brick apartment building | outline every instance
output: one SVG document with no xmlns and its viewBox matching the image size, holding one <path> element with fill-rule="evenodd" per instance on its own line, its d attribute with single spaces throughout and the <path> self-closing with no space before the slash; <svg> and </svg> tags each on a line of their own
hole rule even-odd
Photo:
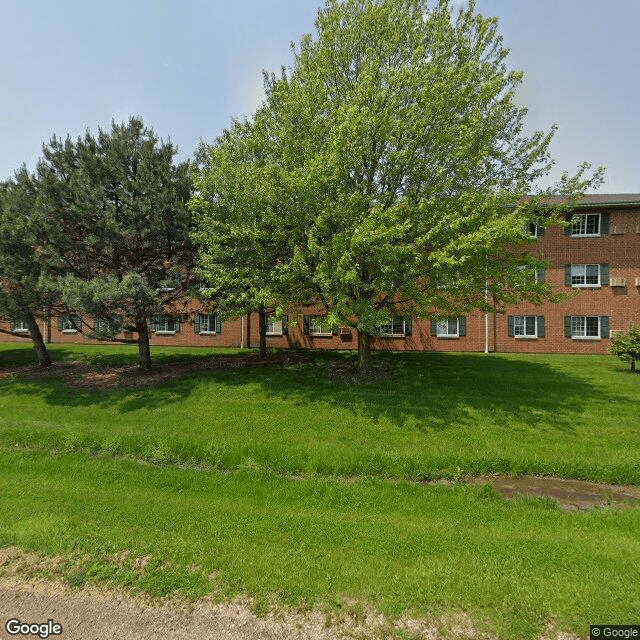
<svg viewBox="0 0 640 640">
<path fill-rule="evenodd" d="M 619 331 L 626 331 L 631 324 L 640 324 L 640 194 L 600 194 L 584 196 L 573 214 L 576 220 L 572 226 L 541 228 L 531 225 L 530 231 L 538 240 L 531 250 L 550 263 L 550 268 L 535 275 L 555 285 L 558 291 L 578 290 L 578 295 L 561 303 L 547 303 L 541 306 L 525 303 L 509 306 L 505 314 L 475 312 L 459 318 L 425 319 L 398 317 L 380 328 L 380 335 L 370 343 L 373 350 L 464 351 L 566 353 L 606 354 L 610 336 Z M 152 345 L 255 347 L 259 342 L 258 314 L 223 322 L 217 316 L 199 313 L 195 301 L 189 318 L 156 317 L 152 322 Z M 267 345 L 273 348 L 310 348 L 357 349 L 356 330 L 328 325 L 311 312 L 295 325 L 286 318 L 269 319 Z M 67 318 L 52 318 L 40 324 L 46 342 L 92 342 L 75 330 Z M 11 326 L 14 335 L 0 334 L 2 341 L 24 341 L 27 327 L 17 320 Z"/>
</svg>

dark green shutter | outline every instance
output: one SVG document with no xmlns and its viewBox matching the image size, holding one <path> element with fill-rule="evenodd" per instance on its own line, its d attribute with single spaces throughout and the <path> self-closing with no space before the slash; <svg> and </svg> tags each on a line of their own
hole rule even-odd
<svg viewBox="0 0 640 640">
<path fill-rule="evenodd" d="M 602 316 L 600 319 L 600 338 L 609 338 L 609 316 Z"/>
<path fill-rule="evenodd" d="M 610 279 L 610 271 L 609 264 L 600 264 L 600 283 L 603 287 L 609 285 Z"/>
<path fill-rule="evenodd" d="M 538 269 L 536 273 L 536 278 L 538 283 L 544 283 L 545 281 L 546 270 L 542 268 L 543 269 Z"/>
<path fill-rule="evenodd" d="M 405 324 L 405 336 L 409 336 L 412 335 L 412 320 L 411 316 L 405 316 L 404 320 Z"/>
<path fill-rule="evenodd" d="M 59 332 L 62 332 L 63 329 L 64 317 L 59 315 L 57 323 L 57 328 Z"/>
<path fill-rule="evenodd" d="M 545 337 L 545 321 L 544 316 L 537 316 L 537 337 Z"/>
<path fill-rule="evenodd" d="M 175 317 L 174 320 L 174 331 L 175 333 L 179 333 L 180 331 L 180 326 L 181 320 L 180 322 L 180 317 Z"/>
<path fill-rule="evenodd" d="M 159 317 L 154 315 L 150 318 L 149 327 L 149 331 L 152 332 L 156 332 L 157 328 L 158 318 Z"/>
<path fill-rule="evenodd" d="M 338 335 L 339 330 L 338 325 L 332 325 L 331 329 L 332 335 Z"/>
<path fill-rule="evenodd" d="M 433 336 L 437 336 L 437 320 L 432 319 L 430 322 L 430 335 Z"/>
<path fill-rule="evenodd" d="M 201 333 L 200 332 L 201 320 L 201 314 L 197 313 L 196 313 L 194 317 L 193 328 L 194 326 L 194 332 L 197 334 Z"/>
<path fill-rule="evenodd" d="M 545 232 L 545 228 L 540 226 L 538 226 L 536 227 L 537 233 L 537 237 L 540 237 L 544 236 Z"/>
<path fill-rule="evenodd" d="M 303 332 L 306 336 L 307 335 L 309 334 L 310 322 L 310 316 L 308 315 L 304 315 L 303 318 Z"/>
<path fill-rule="evenodd" d="M 467 317 L 463 316 L 458 318 L 459 332 L 459 336 L 462 337 L 466 336 L 466 318 Z"/>
<path fill-rule="evenodd" d="M 571 338 L 572 336 L 572 317 L 570 316 L 565 316 L 564 319 L 564 333 L 565 337 Z"/>
<path fill-rule="evenodd" d="M 215 330 L 216 334 L 221 334 L 221 319 L 219 314 L 215 314 Z"/>
<path fill-rule="evenodd" d="M 282 334 L 284 335 L 288 335 L 288 315 L 283 315 L 282 318 Z"/>
<path fill-rule="evenodd" d="M 508 316 L 508 335 L 509 337 L 513 337 L 515 336 L 514 323 L 514 316 Z"/>
<path fill-rule="evenodd" d="M 571 286 L 571 264 L 565 264 L 564 267 L 564 284 L 567 286 Z"/>
<path fill-rule="evenodd" d="M 608 211 L 607 213 L 602 213 L 601 215 L 600 226 L 600 233 L 603 234 L 609 234 L 610 232 L 609 215 Z"/>
</svg>

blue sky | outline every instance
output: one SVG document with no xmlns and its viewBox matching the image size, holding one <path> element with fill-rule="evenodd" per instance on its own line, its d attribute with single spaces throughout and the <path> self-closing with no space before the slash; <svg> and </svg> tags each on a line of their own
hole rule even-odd
<svg viewBox="0 0 640 640">
<path fill-rule="evenodd" d="M 107 3 L 88 0 L 3 0 L 2 33 L 0 40 L 0 180 L 9 177 L 23 162 L 33 169 L 42 147 L 53 135 L 74 137 L 137 114 L 163 138 L 171 137 L 183 158 L 191 156 L 200 140 L 212 141 L 233 118 L 251 114 L 262 99 L 262 68 L 273 72 L 292 61 L 289 43 L 312 31 L 319 0 L 235 0 L 111 0 Z M 640 14 L 640 0 L 477 0 L 480 13 L 497 16 L 505 43 L 511 50 L 510 66 L 526 73 L 518 101 L 529 108 L 529 129 L 548 129 L 553 122 L 559 127 L 551 150 L 559 169 L 573 170 L 583 160 L 608 168 L 602 192 L 640 192 Z"/>
</svg>

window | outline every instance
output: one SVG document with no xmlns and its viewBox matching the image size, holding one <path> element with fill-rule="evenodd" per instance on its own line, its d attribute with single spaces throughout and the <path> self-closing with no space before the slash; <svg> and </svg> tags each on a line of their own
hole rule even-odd
<svg viewBox="0 0 640 640">
<path fill-rule="evenodd" d="M 466 336 L 466 317 L 449 317 L 447 318 L 435 319 L 431 320 L 431 335 L 441 338 L 454 338 Z"/>
<path fill-rule="evenodd" d="M 303 332 L 311 336 L 331 336 L 338 333 L 337 326 L 331 324 L 327 321 L 326 316 L 313 316 L 305 315 L 303 318 Z"/>
<path fill-rule="evenodd" d="M 411 334 L 411 321 L 410 316 L 394 316 L 389 322 L 385 323 L 380 326 L 380 335 L 383 337 L 403 337 Z"/>
<path fill-rule="evenodd" d="M 601 231 L 601 214 L 581 214 L 575 219 L 571 228 L 571 236 L 595 236 L 600 235 Z"/>
<path fill-rule="evenodd" d="M 609 284 L 609 264 L 567 264 L 564 266 L 565 272 L 565 285 L 575 287 L 597 287 Z"/>
<path fill-rule="evenodd" d="M 533 237 L 539 237 L 544 235 L 545 229 L 534 222 L 528 220 L 523 227 L 523 234 Z"/>
<path fill-rule="evenodd" d="M 545 333 L 544 316 L 508 316 L 508 334 L 510 337 L 523 338 L 535 338 L 544 337 Z"/>
<path fill-rule="evenodd" d="M 165 285 L 161 287 L 161 291 L 168 291 L 166 292 L 172 291 L 180 287 L 181 283 L 180 273 L 168 273 L 166 280 L 161 284 Z"/>
<path fill-rule="evenodd" d="M 179 319 L 171 316 L 161 315 L 154 316 L 154 317 L 150 327 L 150 331 L 154 331 L 158 334 L 174 334 L 179 332 L 180 324 Z"/>
<path fill-rule="evenodd" d="M 96 336 L 109 337 L 113 337 L 119 333 L 119 328 L 116 323 L 103 318 L 96 318 L 94 322 L 94 332 Z"/>
<path fill-rule="evenodd" d="M 599 317 L 581 317 L 572 317 L 572 337 L 577 338 L 600 337 Z"/>
<path fill-rule="evenodd" d="M 58 318 L 58 331 L 64 333 L 76 333 L 80 330 L 82 322 L 81 317 L 76 315 L 69 316 L 63 316 Z"/>
<path fill-rule="evenodd" d="M 22 319 L 18 319 L 11 322 L 11 331 L 15 333 L 28 333 L 29 329 L 28 325 L 26 321 Z"/>
<path fill-rule="evenodd" d="M 517 268 L 522 272 L 524 283 L 541 283 L 545 281 L 545 269 L 542 268 L 538 269 L 532 266 L 528 265 L 521 265 Z"/>
<path fill-rule="evenodd" d="M 216 314 L 196 314 L 194 318 L 194 332 L 201 335 L 214 334 L 221 334 L 221 324 L 219 316 Z"/>
<path fill-rule="evenodd" d="M 575 339 L 596 339 L 608 337 L 609 331 L 609 318 L 606 316 L 565 316 L 565 336 Z"/>
<path fill-rule="evenodd" d="M 600 282 L 600 264 L 581 264 L 579 265 L 571 265 L 571 286 L 599 286 Z"/>
<path fill-rule="evenodd" d="M 266 331 L 267 335 L 284 335 L 288 333 L 288 316 L 284 315 L 279 320 L 275 317 L 271 317 L 267 318 L 267 322 Z"/>
<path fill-rule="evenodd" d="M 310 324 L 309 330 L 309 334 L 319 336 L 328 335 L 332 335 L 332 325 L 327 322 L 325 317 L 319 317 L 312 320 Z"/>
</svg>

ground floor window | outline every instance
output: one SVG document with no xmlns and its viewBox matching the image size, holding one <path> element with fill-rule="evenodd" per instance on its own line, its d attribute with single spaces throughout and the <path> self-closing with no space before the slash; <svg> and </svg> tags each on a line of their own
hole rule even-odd
<svg viewBox="0 0 640 640">
<path fill-rule="evenodd" d="M 466 335 L 466 318 L 464 317 L 450 317 L 431 320 L 431 335 L 442 338 L 454 338 L 461 337 Z"/>
<path fill-rule="evenodd" d="M 151 324 L 151 330 L 159 334 L 174 334 L 179 332 L 180 323 L 178 318 L 166 315 L 155 315 Z"/>
<path fill-rule="evenodd" d="M 609 318 L 606 316 L 565 316 L 565 336 L 575 339 L 590 339 L 607 338 L 609 333 Z"/>
<path fill-rule="evenodd" d="M 194 332 L 198 334 L 221 334 L 221 324 L 219 316 L 216 314 L 202 314 L 200 313 L 195 315 L 194 320 Z"/>
<path fill-rule="evenodd" d="M 409 316 L 395 316 L 388 322 L 380 325 L 380 335 L 383 337 L 403 337 L 411 334 L 411 320 Z"/>
<path fill-rule="evenodd" d="M 533 338 L 544 337 L 544 316 L 508 316 L 508 334 L 510 337 L 523 338 Z"/>
<path fill-rule="evenodd" d="M 22 319 L 18 319 L 11 322 L 11 331 L 15 333 L 25 333 L 29 332 L 29 328 L 26 320 Z"/>
<path fill-rule="evenodd" d="M 284 335 L 288 333 L 288 316 L 284 315 L 279 319 L 273 316 L 267 318 L 266 331 L 266 335 Z"/>
<path fill-rule="evenodd" d="M 104 318 L 96 318 L 94 322 L 94 331 L 97 337 L 113 337 L 119 333 L 120 329 L 117 323 Z"/>
<path fill-rule="evenodd" d="M 303 319 L 303 332 L 311 336 L 331 336 L 337 333 L 337 327 L 328 322 L 326 316 L 311 316 L 305 315 Z"/>
<path fill-rule="evenodd" d="M 58 318 L 58 331 L 65 333 L 77 333 L 81 328 L 82 321 L 80 316 L 76 315 L 69 316 L 63 316 Z"/>
</svg>

